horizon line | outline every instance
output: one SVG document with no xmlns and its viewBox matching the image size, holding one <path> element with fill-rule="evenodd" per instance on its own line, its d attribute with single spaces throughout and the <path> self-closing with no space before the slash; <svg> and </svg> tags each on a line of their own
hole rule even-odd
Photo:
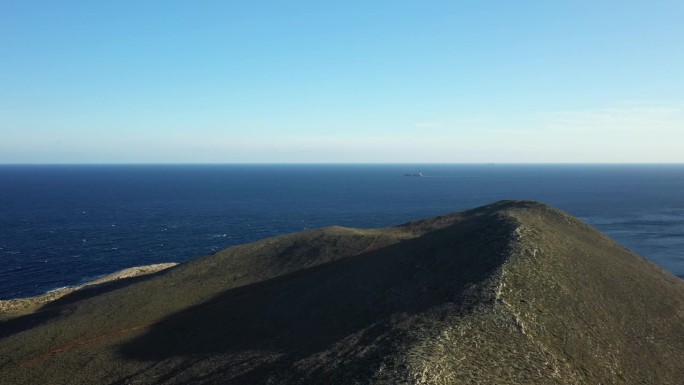
<svg viewBox="0 0 684 385">
<path fill-rule="evenodd" d="M 684 165 L 684 162 L 184 162 L 91 162 L 0 162 L 0 166 L 204 166 L 254 165 L 274 166 L 281 165 L 352 165 Z"/>
</svg>

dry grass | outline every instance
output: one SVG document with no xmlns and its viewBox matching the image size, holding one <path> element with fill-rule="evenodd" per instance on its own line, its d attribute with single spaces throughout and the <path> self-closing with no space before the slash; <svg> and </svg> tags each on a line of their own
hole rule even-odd
<svg viewBox="0 0 684 385">
<path fill-rule="evenodd" d="M 149 278 L 88 297 L 68 297 L 33 314 L 0 324 L 0 383 L 22 384 L 127 383 L 156 384 L 515 384 L 677 384 L 684 376 L 684 284 L 578 220 L 546 206 L 531 202 L 501 202 L 481 208 L 384 229 L 323 228 L 238 246 L 181 265 Z M 73 341 L 84 340 L 89 342 L 74 347 Z M 110 333 L 125 327 L 126 333 Z"/>
</svg>

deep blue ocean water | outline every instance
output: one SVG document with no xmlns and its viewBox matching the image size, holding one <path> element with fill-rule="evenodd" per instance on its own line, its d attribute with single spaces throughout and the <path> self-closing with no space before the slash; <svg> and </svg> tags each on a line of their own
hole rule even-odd
<svg viewBox="0 0 684 385">
<path fill-rule="evenodd" d="M 467 209 L 505 199 L 526 199 L 539 200 L 567 211 L 605 232 L 624 245 L 677 275 L 684 278 L 684 165 L 67 165 L 0 165 L 0 299 L 28 296 L 75 284 L 131 266 L 192 259 L 230 246 L 280 234 L 329 225 L 372 227 L 394 225 L 421 218 Z M 414 172 L 423 172 L 424 178 L 403 176 Z"/>
</svg>

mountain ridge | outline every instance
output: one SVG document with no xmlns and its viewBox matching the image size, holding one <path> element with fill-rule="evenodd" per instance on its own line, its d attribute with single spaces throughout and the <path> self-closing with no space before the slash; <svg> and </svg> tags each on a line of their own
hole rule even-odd
<svg viewBox="0 0 684 385">
<path fill-rule="evenodd" d="M 474 209 L 381 229 L 324 228 L 272 238 L 232 248 L 173 267 L 139 282 L 88 298 L 65 301 L 14 322 L 20 326 L 0 341 L 0 377 L 19 383 L 69 383 L 76 377 L 83 383 L 237 383 L 410 383 L 421 384 L 478 383 L 676 383 L 684 372 L 684 365 L 677 359 L 684 350 L 684 285 L 681 280 L 648 262 L 572 216 L 534 201 L 504 201 Z M 68 367 L 81 367 L 79 374 L 68 373 Z"/>
</svg>

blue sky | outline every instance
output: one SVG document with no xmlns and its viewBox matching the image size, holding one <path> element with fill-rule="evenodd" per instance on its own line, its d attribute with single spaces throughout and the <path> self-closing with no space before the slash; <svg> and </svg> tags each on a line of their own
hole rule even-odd
<svg viewBox="0 0 684 385">
<path fill-rule="evenodd" d="M 498 162 L 684 162 L 684 1 L 354 1 L 332 2 L 310 1 L 57 1 L 4 0 L 0 10 L 0 163 L 155 163 Z"/>
</svg>

